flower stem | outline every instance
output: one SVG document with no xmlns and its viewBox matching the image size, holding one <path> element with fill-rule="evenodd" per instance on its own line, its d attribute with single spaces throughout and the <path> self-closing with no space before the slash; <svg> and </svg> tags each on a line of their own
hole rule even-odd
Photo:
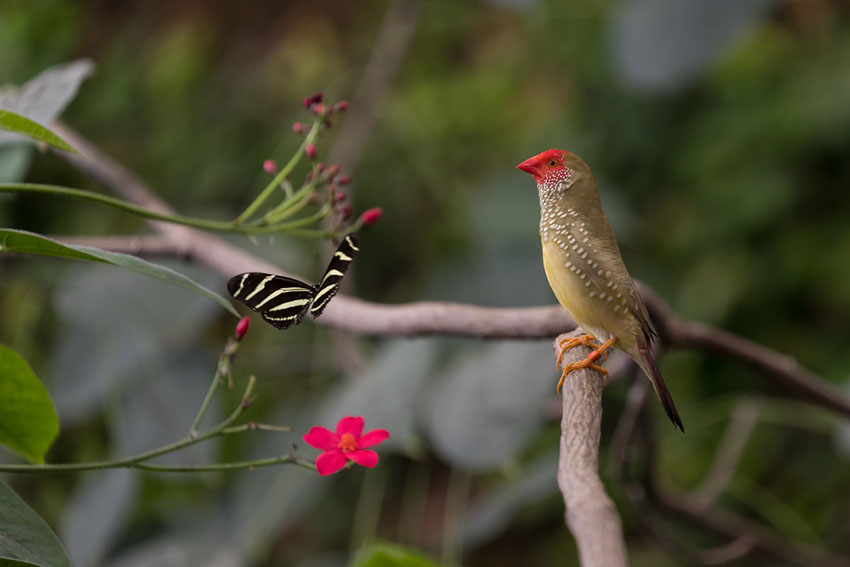
<svg viewBox="0 0 850 567">
<path fill-rule="evenodd" d="M 217 389 L 220 382 L 225 374 L 229 376 L 229 366 L 231 354 L 227 352 L 230 346 L 230 341 L 227 348 L 225 348 L 225 352 L 220 355 L 215 375 L 212 381 L 200 408 L 189 430 L 188 437 L 194 439 L 197 435 L 198 428 L 210 404 L 214 394 Z"/>
<path fill-rule="evenodd" d="M 309 201 L 310 194 L 316 186 L 316 178 L 300 188 L 288 199 L 266 213 L 263 218 L 266 223 L 273 223 L 285 219 L 304 207 Z"/>
<path fill-rule="evenodd" d="M 317 118 L 313 123 L 312 127 L 299 148 L 289 161 L 274 178 L 245 210 L 233 221 L 233 225 L 240 225 L 253 215 L 274 192 L 280 184 L 292 171 L 298 163 L 305 152 L 307 145 L 314 143 L 322 123 L 322 118 Z"/>
<path fill-rule="evenodd" d="M 136 468 L 149 471 L 182 473 L 235 470 L 240 469 L 252 469 L 286 463 L 294 464 L 311 470 L 315 470 L 315 464 L 310 461 L 298 458 L 292 455 L 284 455 L 282 456 L 243 461 L 224 463 L 177 465 L 158 465 L 142 463 L 132 465 Z"/>
<path fill-rule="evenodd" d="M 96 202 L 116 208 L 146 218 L 161 220 L 193 227 L 216 231 L 237 232 L 244 232 L 235 228 L 232 222 L 224 221 L 215 221 L 186 216 L 161 213 L 144 208 L 123 200 L 98 193 L 90 191 L 53 185 L 25 183 L 0 183 L 0 192 L 15 192 L 58 195 L 77 198 Z"/>
<path fill-rule="evenodd" d="M 227 358 L 224 365 L 220 365 L 199 412 L 188 434 L 177 441 L 148 451 L 117 459 L 78 463 L 40 464 L 0 464 L 0 472 L 19 473 L 50 472 L 64 472 L 126 468 L 165 472 L 188 472 L 219 471 L 261 467 L 285 463 L 289 463 L 315 470 L 315 466 L 312 462 L 290 455 L 226 463 L 182 465 L 162 465 L 147 463 L 152 458 L 177 451 L 214 437 L 254 430 L 288 431 L 289 428 L 252 422 L 236 426 L 231 424 L 250 406 L 254 387 L 256 381 L 254 376 L 250 377 L 240 402 L 234 410 L 225 420 L 206 432 L 198 434 L 197 427 L 204 415 L 214 392 L 224 373 L 229 371 L 229 358 L 233 353 L 229 343 L 221 357 Z"/>
</svg>

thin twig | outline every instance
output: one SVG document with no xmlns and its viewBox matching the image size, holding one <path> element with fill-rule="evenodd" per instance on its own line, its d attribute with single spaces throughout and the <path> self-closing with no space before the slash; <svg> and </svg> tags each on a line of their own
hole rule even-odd
<svg viewBox="0 0 850 567">
<path fill-rule="evenodd" d="M 610 444 L 609 453 L 608 473 L 617 478 L 623 479 L 625 475 L 625 469 L 628 458 L 628 448 L 640 413 L 643 409 L 646 401 L 649 386 L 649 382 L 643 375 L 635 364 L 632 373 L 632 383 L 627 393 L 626 406 L 618 421 Z"/>
<path fill-rule="evenodd" d="M 705 509 L 712 505 L 716 499 L 720 496 L 728 485 L 732 478 L 758 420 L 759 414 L 759 405 L 755 400 L 745 398 L 736 405 L 723 438 L 717 450 L 716 455 L 711 467 L 698 488 L 693 491 L 690 498 L 697 507 Z"/>
<path fill-rule="evenodd" d="M 659 491 L 654 494 L 653 500 L 657 506 L 686 519 L 695 524 L 724 535 L 733 540 L 746 536 L 754 547 L 781 559 L 802 565 L 816 565 L 820 567 L 850 567 L 850 558 L 831 554 L 816 546 L 801 542 L 790 542 L 758 523 L 728 510 L 714 509 L 703 509 L 684 495 L 675 495 L 665 491 Z"/>
</svg>

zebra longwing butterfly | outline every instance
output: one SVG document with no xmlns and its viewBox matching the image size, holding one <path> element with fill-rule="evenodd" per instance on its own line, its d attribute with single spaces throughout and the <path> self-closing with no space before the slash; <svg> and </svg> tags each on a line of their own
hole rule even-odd
<svg viewBox="0 0 850 567">
<path fill-rule="evenodd" d="M 346 235 L 334 253 L 321 280 L 313 285 L 285 276 L 253 272 L 245 273 L 232 277 L 226 285 L 231 296 L 253 310 L 260 313 L 264 320 L 277 328 L 282 330 L 299 323 L 309 310 L 313 317 L 318 317 L 338 290 L 343 276 L 359 250 L 354 235 Z"/>
</svg>

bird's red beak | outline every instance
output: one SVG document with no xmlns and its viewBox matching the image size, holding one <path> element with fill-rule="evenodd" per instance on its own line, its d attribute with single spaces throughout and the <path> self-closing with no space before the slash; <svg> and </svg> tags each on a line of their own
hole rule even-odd
<svg viewBox="0 0 850 567">
<path fill-rule="evenodd" d="M 539 160 L 537 156 L 528 159 L 516 166 L 517 168 L 530 174 L 537 180 L 539 179 L 540 168 L 539 167 Z"/>
</svg>

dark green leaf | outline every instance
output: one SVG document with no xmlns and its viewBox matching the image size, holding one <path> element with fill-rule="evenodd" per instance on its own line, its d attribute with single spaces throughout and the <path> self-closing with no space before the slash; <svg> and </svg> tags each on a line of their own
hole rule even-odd
<svg viewBox="0 0 850 567">
<path fill-rule="evenodd" d="M 60 149 L 71 152 L 78 153 L 75 149 L 62 139 L 47 128 L 21 115 L 5 110 L 0 110 L 0 129 L 6 130 L 24 135 L 36 141 L 43 142 Z"/>
<path fill-rule="evenodd" d="M 70 560 L 66 555 L 59 540 L 41 517 L 37 514 L 6 484 L 0 481 L 0 546 L 4 551 L 4 555 L 0 560 L 0 567 L 31 564 L 40 567 L 70 567 Z"/>
<path fill-rule="evenodd" d="M 4 86 L 0 91 L 0 109 L 10 111 L 26 117 L 41 124 L 51 124 L 74 98 L 82 82 L 94 72 L 94 63 L 84 58 L 48 68 L 18 88 Z M 0 145 L 21 140 L 20 135 L 0 132 Z"/>
<path fill-rule="evenodd" d="M 35 565 L 32 563 L 6 558 L 0 557 L 0 567 L 30 567 Z"/>
<path fill-rule="evenodd" d="M 209 298 L 217 302 L 235 316 L 240 316 L 227 299 L 190 279 L 182 274 L 166 267 L 152 263 L 130 255 L 105 251 L 90 247 L 64 244 L 37 234 L 13 229 L 0 229 L 0 252 L 12 252 L 100 262 L 116 265 L 137 273 L 161 280 Z"/>
<path fill-rule="evenodd" d="M 8 347 L 0 345 L 0 442 L 17 452 L 32 462 L 43 463 L 45 454 L 58 433 L 59 429 L 58 418 L 47 391 L 23 357 Z"/>
</svg>

